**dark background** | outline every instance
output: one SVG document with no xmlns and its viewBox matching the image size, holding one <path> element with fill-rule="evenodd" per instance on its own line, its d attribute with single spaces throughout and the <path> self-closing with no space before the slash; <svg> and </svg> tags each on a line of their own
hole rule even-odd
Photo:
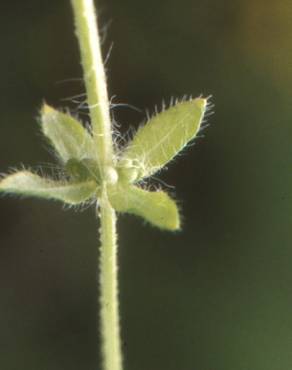
<svg viewBox="0 0 292 370">
<path fill-rule="evenodd" d="M 191 0 L 99 1 L 100 22 L 105 30 L 104 56 L 113 41 L 114 47 L 107 65 L 110 95 L 116 95 L 115 102 L 127 103 L 153 112 L 155 104 L 186 94 L 212 96 L 215 114 L 208 119 L 210 126 L 188 151 L 178 158 L 159 178 L 177 188 L 172 193 L 182 206 L 183 231 L 175 234 L 161 232 L 128 215 L 119 218 L 119 246 L 121 321 L 126 370 L 289 370 L 292 366 L 292 106 L 292 1 L 240 0 Z M 100 370 L 99 346 L 96 325 L 96 264 L 98 259 L 97 222 L 92 208 L 82 213 L 63 211 L 60 204 L 30 199 L 22 200 L 2 198 L 0 204 L 0 368 L 4 370 Z M 60 81 L 82 77 L 69 0 L 2 1 L 0 7 L 1 60 L 0 141 L 0 172 L 22 164 L 32 166 L 53 161 L 41 136 L 36 118 L 43 99 L 57 107 L 66 105 L 76 110 L 76 103 L 61 100 L 85 91 L 81 81 Z M 123 107 L 113 111 L 124 132 L 131 126 L 137 127 L 145 114 Z"/>
</svg>

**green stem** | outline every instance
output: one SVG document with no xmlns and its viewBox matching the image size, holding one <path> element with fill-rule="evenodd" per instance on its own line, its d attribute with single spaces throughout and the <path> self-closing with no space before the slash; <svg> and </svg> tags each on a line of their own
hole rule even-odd
<svg viewBox="0 0 292 370">
<path fill-rule="evenodd" d="M 103 65 L 95 12 L 93 0 L 71 0 L 75 19 L 76 33 L 79 42 L 81 54 L 81 60 L 83 68 L 93 134 L 96 143 L 99 167 L 102 179 L 102 186 L 103 190 L 100 202 L 100 216 L 101 226 L 100 230 L 101 240 L 100 275 L 100 286 L 101 296 L 100 303 L 101 307 L 100 311 L 101 325 L 102 347 L 104 370 L 122 370 L 122 356 L 121 352 L 118 305 L 117 253 L 116 219 L 116 215 L 107 198 L 107 183 L 112 183 L 116 181 L 116 173 L 113 167 L 114 158 L 110 115 L 105 73 Z"/>
<path fill-rule="evenodd" d="M 118 370 L 122 369 L 122 361 L 120 341 L 120 337 L 118 303 L 118 299 L 117 295 L 118 291 L 117 276 L 117 249 L 116 222 L 115 212 L 108 201 L 105 189 L 102 196 L 101 211 L 101 242 L 102 240 L 100 281 L 101 287 L 101 322 L 103 337 L 103 346 L 104 364 L 105 370 Z"/>
<path fill-rule="evenodd" d="M 98 154 L 98 160 L 100 164 L 101 171 L 105 163 L 110 167 L 113 163 L 113 149 L 111 129 L 111 123 L 109 109 L 109 105 L 105 73 L 103 64 L 99 37 L 97 27 L 97 20 L 93 0 L 71 0 L 75 17 L 76 34 L 78 39 L 81 53 L 81 57 L 87 94 L 87 100 L 89 107 L 93 134 L 96 142 Z"/>
</svg>

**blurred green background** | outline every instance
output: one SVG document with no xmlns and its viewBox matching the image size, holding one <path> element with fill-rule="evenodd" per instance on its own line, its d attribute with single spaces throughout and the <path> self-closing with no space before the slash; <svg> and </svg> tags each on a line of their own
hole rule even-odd
<svg viewBox="0 0 292 370">
<path fill-rule="evenodd" d="M 170 185 L 176 185 L 170 191 L 180 203 L 184 220 L 183 231 L 174 235 L 152 228 L 131 216 L 121 216 L 119 220 L 119 242 L 121 318 L 126 370 L 287 370 L 292 368 L 292 43 L 292 3 L 288 0 L 273 2 L 258 0 L 190 0 L 104 1 L 98 2 L 104 34 L 104 56 L 114 41 L 114 47 L 107 65 L 110 94 L 116 103 L 128 103 L 153 113 L 155 104 L 186 94 L 213 96 L 215 115 L 209 118 L 205 134 L 158 177 Z M 96 263 L 98 259 L 97 225 L 92 208 L 82 213 L 62 211 L 60 205 L 43 201 L 2 198 L 0 204 L 0 367 L 4 370 L 100 370 L 99 345 L 97 341 Z M 1 57 L 0 61 L 1 81 L 0 119 L 1 125 L 0 172 L 21 164 L 35 166 L 53 161 L 42 137 L 36 118 L 43 99 L 57 107 L 66 105 L 76 111 L 77 103 L 61 100 L 85 91 L 78 78 L 82 77 L 69 0 L 0 2 Z M 112 111 L 123 132 L 143 121 L 145 114 L 122 106 Z"/>
</svg>

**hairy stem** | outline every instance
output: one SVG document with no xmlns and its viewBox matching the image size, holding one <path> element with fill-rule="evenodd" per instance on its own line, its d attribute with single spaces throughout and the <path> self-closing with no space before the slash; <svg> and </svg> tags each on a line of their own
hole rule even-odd
<svg viewBox="0 0 292 370">
<path fill-rule="evenodd" d="M 101 258 L 101 270 L 100 279 L 102 295 L 101 298 L 101 321 L 103 337 L 104 337 L 103 346 L 104 364 L 106 370 L 118 370 L 122 369 L 122 363 L 120 343 L 120 337 L 118 307 L 118 299 L 117 294 L 118 290 L 117 281 L 117 238 L 115 230 L 116 222 L 115 212 L 108 201 L 105 189 L 102 197 L 101 212 L 101 239 L 102 243 Z"/>
<path fill-rule="evenodd" d="M 111 167 L 113 160 L 113 149 L 111 131 L 111 125 L 109 109 L 109 105 L 105 73 L 101 55 L 100 40 L 97 27 L 97 20 L 93 0 L 71 0 L 75 17 L 76 34 L 79 42 L 82 63 L 87 94 L 87 100 L 89 107 L 93 134 L 96 142 L 101 173 L 105 163 Z"/>
<path fill-rule="evenodd" d="M 107 182 L 113 181 L 110 169 L 114 171 L 113 167 L 113 145 L 111 131 L 111 123 L 105 73 L 101 55 L 100 42 L 97 27 L 96 17 L 93 0 L 71 0 L 75 19 L 76 33 L 79 42 L 83 69 L 92 126 L 92 130 L 97 148 L 98 162 L 102 179 L 102 188 L 103 188 L 99 212 L 101 224 L 100 233 L 101 237 L 100 282 L 101 297 L 100 301 L 101 309 L 100 313 L 101 323 L 102 349 L 104 370 L 122 370 L 122 360 L 120 340 L 118 305 L 117 253 L 116 218 L 115 212 L 108 201 L 107 194 Z"/>
</svg>

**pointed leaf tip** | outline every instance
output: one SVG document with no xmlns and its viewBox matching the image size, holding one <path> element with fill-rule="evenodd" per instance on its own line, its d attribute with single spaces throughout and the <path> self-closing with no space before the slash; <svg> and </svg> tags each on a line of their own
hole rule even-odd
<svg viewBox="0 0 292 370">
<path fill-rule="evenodd" d="M 139 216 L 143 218 L 153 225 L 165 230 L 175 231 L 180 229 L 180 220 L 178 208 L 175 202 L 169 197 L 167 193 L 160 191 L 153 192 L 147 191 L 132 185 L 121 185 L 114 188 L 109 192 L 109 198 L 112 205 L 118 212 L 123 212 Z"/>
<path fill-rule="evenodd" d="M 41 113 L 42 115 L 49 114 L 54 112 L 54 109 L 50 106 L 48 104 L 44 103 L 41 109 Z"/>
<path fill-rule="evenodd" d="M 208 101 L 206 98 L 197 98 L 192 101 L 197 104 L 202 110 L 204 112 L 206 109 Z"/>
<path fill-rule="evenodd" d="M 189 101 L 183 101 L 156 115 L 152 118 L 142 127 L 138 130 L 132 141 L 128 144 L 121 158 L 121 163 L 127 161 L 132 161 L 133 165 L 138 173 L 135 182 L 144 177 L 150 176 L 162 168 L 182 150 L 187 145 L 190 140 L 194 139 L 200 128 L 201 123 L 203 119 L 207 103 L 207 99 L 201 98 L 197 98 Z"/>
<path fill-rule="evenodd" d="M 58 154 L 60 158 L 64 163 L 73 158 L 79 160 L 81 160 L 85 158 L 96 159 L 96 150 L 91 135 L 75 118 L 68 114 L 59 111 L 44 103 L 41 110 L 41 116 L 42 130 L 45 136 L 48 138 Z"/>
</svg>

